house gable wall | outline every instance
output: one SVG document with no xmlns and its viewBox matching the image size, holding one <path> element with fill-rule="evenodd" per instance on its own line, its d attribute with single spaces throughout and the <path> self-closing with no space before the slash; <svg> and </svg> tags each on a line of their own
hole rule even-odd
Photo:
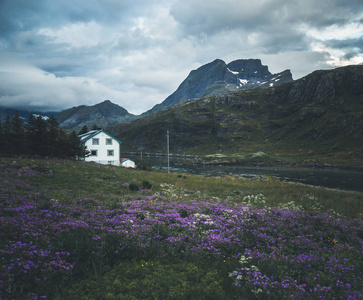
<svg viewBox="0 0 363 300">
<path fill-rule="evenodd" d="M 93 161 L 98 163 L 105 164 L 120 165 L 120 142 L 105 132 L 101 130 L 100 132 L 87 139 L 85 142 L 85 147 L 86 145 L 88 151 L 96 153 L 98 155 L 92 155 L 85 158 L 86 161 Z M 98 144 L 94 144 L 93 141 L 98 138 Z M 111 144 L 107 143 L 107 140 L 111 141 Z"/>
<path fill-rule="evenodd" d="M 129 159 L 124 159 L 126 160 L 122 160 L 121 164 L 123 167 L 130 168 L 135 168 L 135 162 Z"/>
</svg>

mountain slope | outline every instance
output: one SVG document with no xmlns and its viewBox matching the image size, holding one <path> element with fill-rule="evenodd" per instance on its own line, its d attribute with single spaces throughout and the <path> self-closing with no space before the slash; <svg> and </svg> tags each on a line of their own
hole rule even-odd
<svg viewBox="0 0 363 300">
<path fill-rule="evenodd" d="M 54 116 L 54 117 L 59 113 L 57 112 L 42 112 L 22 110 L 11 108 L 0 107 L 0 122 L 4 122 L 6 119 L 6 118 L 8 114 L 11 119 L 17 111 L 18 114 L 24 122 L 27 122 L 29 118 L 31 113 L 36 116 L 41 115 L 45 117 L 49 117 Z"/>
<path fill-rule="evenodd" d="M 125 109 L 115 104 L 108 100 L 105 100 L 104 102 L 97 104 L 93 106 L 86 106 L 84 105 L 76 107 L 71 108 L 61 112 L 56 117 L 61 127 L 65 129 L 70 129 L 78 131 L 85 125 L 90 128 L 95 124 L 100 127 L 104 128 L 121 122 L 129 121 L 135 118 L 135 116 L 131 114 Z"/>
<path fill-rule="evenodd" d="M 181 84 L 175 92 L 168 97 L 160 104 L 156 105 L 149 111 L 145 113 L 145 116 L 172 106 L 186 100 L 222 94 L 226 92 L 262 87 L 268 87 L 287 82 L 292 81 L 292 76 L 289 70 L 276 74 L 271 74 L 268 70 L 267 66 L 262 66 L 260 59 L 245 59 L 237 60 L 227 64 L 222 60 L 218 59 L 201 67 L 196 70 L 191 71 L 189 75 Z"/>
<path fill-rule="evenodd" d="M 317 71 L 299 80 L 272 87 L 237 91 L 226 94 L 185 102 L 145 118 L 113 126 L 107 129 L 122 141 L 123 151 L 135 151 L 141 148 L 147 151 L 165 151 L 165 138 L 166 130 L 170 130 L 171 152 L 178 153 L 208 154 L 215 153 L 249 153 L 261 151 L 281 157 L 286 156 L 309 160 L 316 158 L 326 161 L 351 160 L 363 164 L 363 100 L 363 66 L 351 66 L 325 71 Z"/>
</svg>

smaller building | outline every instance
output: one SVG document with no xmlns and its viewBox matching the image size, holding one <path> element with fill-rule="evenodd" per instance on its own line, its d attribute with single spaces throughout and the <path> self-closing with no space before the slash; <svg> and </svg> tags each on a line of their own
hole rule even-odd
<svg viewBox="0 0 363 300">
<path fill-rule="evenodd" d="M 85 157 L 85 161 L 90 161 L 102 164 L 106 164 L 111 165 L 120 166 L 120 149 L 121 141 L 111 135 L 104 130 L 93 130 L 83 134 L 79 135 L 80 140 L 83 142 L 86 148 L 90 153 L 90 155 Z"/>
<path fill-rule="evenodd" d="M 134 161 L 130 159 L 126 158 L 121 158 L 121 166 L 128 168 L 135 168 L 136 166 Z"/>
</svg>

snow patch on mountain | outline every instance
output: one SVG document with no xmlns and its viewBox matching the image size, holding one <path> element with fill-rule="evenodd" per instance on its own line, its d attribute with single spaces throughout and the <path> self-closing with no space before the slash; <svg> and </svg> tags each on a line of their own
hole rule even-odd
<svg viewBox="0 0 363 300">
<path fill-rule="evenodd" d="M 244 79 L 239 79 L 240 83 L 240 86 L 246 85 L 249 81 L 250 80 Z"/>
<path fill-rule="evenodd" d="M 48 118 L 50 117 L 41 115 L 35 114 L 33 114 L 33 117 L 36 118 L 41 117 L 42 119 L 46 121 L 50 119 Z"/>
<path fill-rule="evenodd" d="M 228 71 L 235 75 L 238 75 L 239 73 L 240 72 L 233 71 L 228 68 L 227 69 Z"/>
</svg>

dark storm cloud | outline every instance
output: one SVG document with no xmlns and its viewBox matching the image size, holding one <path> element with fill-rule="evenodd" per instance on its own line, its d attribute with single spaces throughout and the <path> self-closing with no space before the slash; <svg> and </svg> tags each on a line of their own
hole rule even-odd
<svg viewBox="0 0 363 300">
<path fill-rule="evenodd" d="M 311 27 L 319 29 L 334 25 L 343 25 L 351 22 L 352 18 L 357 17 L 362 13 L 362 4 L 361 0 L 344 1 L 332 0 L 319 1 L 311 0 L 299 1 L 301 0 L 276 0 L 256 1 L 252 2 L 228 0 L 224 1 L 214 1 L 206 2 L 203 0 L 179 0 L 172 6 L 171 13 L 180 24 L 186 34 L 199 36 L 204 34 L 211 36 L 234 29 L 239 29 L 243 34 L 248 35 L 253 33 L 257 33 L 261 39 L 261 45 L 263 42 L 265 51 L 270 50 L 272 54 L 280 50 L 301 49 L 306 49 L 308 44 L 305 35 L 304 28 Z"/>
<path fill-rule="evenodd" d="M 16 1 L 6 0 L 2 0 L 0 3 L 0 37 L 7 37 L 14 32 L 19 30 L 23 30 L 27 28 L 32 28 L 38 24 L 38 20 L 42 17 L 44 5 L 44 1 L 30 1 L 22 0 Z"/>
<path fill-rule="evenodd" d="M 144 6 L 141 4 L 147 4 L 147 1 L 123 0 L 125 1 L 105 0 L 101 1 L 97 0 L 83 0 L 79 1 L 69 0 L 56 1 L 40 0 L 2 0 L 0 3 L 0 27 L 1 33 L 13 32 L 19 30 L 30 30 L 42 26 L 53 26 L 68 22 L 88 22 L 93 20 L 97 20 L 103 23 L 112 23 L 120 20 L 121 18 L 126 19 L 131 14 L 135 8 L 142 11 Z"/>
<path fill-rule="evenodd" d="M 34 106 L 53 110 L 66 108 L 83 104 L 90 105 L 108 99 L 123 106 L 133 113 L 141 113 L 162 101 L 175 90 L 190 71 L 218 58 L 228 61 L 244 58 L 260 58 L 274 73 L 290 68 L 295 79 L 317 69 L 363 62 L 362 48 L 363 22 L 363 11 L 361 0 L 289 0 L 264 0 L 258 1 L 236 0 L 75 0 L 0 0 L 0 105 Z"/>
<path fill-rule="evenodd" d="M 302 1 L 298 0 L 274 0 L 256 1 L 252 2 L 231 0 L 206 2 L 202 0 L 180 0 L 175 2 L 171 9 L 171 13 L 177 21 L 184 25 L 185 30 L 189 33 L 198 33 L 200 32 L 211 33 L 228 28 L 241 28 L 253 30 L 270 26 L 278 26 L 297 25 L 303 23 L 316 27 L 323 27 L 338 24 L 342 25 L 351 20 L 352 16 L 360 16 L 362 11 L 362 4 L 361 0 L 352 0 L 348 2 L 345 0 L 323 0 L 321 1 L 309 0 Z"/>
<path fill-rule="evenodd" d="M 351 48 L 356 49 L 356 52 L 363 52 L 363 36 L 360 37 L 355 39 L 342 39 L 344 40 L 333 39 L 327 40 L 325 43 L 328 47 L 336 49 L 347 49 Z"/>
</svg>

